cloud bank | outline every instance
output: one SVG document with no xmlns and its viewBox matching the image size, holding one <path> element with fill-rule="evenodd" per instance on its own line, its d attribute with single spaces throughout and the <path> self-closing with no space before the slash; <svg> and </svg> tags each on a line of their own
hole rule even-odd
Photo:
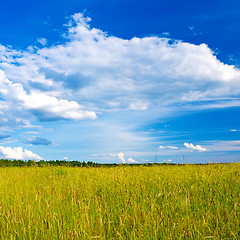
<svg viewBox="0 0 240 240">
<path fill-rule="evenodd" d="M 212 108 L 228 106 L 240 106 L 239 96 L 240 92 L 240 71 L 233 66 L 225 64 L 219 61 L 209 47 L 205 44 L 196 45 L 164 37 L 151 37 L 124 39 L 109 35 L 104 31 L 91 27 L 89 18 L 80 13 L 72 15 L 66 27 L 66 32 L 63 37 L 65 43 L 49 47 L 45 46 L 47 39 L 43 38 L 37 40 L 42 44 L 41 48 L 34 46 L 26 51 L 21 51 L 0 45 L 0 73 L 1 95 L 3 106 L 1 111 L 9 114 L 11 108 L 11 114 L 22 112 L 26 112 L 33 115 L 40 121 L 71 120 L 96 119 L 96 112 L 102 112 L 113 110 L 145 111 L 154 106 L 158 108 L 165 106 L 176 108 L 179 104 L 190 107 L 196 103 L 203 108 Z M 16 102 L 20 107 L 16 108 Z"/>
</svg>

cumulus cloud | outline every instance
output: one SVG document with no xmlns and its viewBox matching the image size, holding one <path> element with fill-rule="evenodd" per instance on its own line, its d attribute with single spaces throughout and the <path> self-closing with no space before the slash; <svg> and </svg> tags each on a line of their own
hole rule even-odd
<svg viewBox="0 0 240 240">
<path fill-rule="evenodd" d="M 138 162 L 130 157 L 129 157 L 127 161 L 129 162 L 127 163 L 138 163 Z"/>
<path fill-rule="evenodd" d="M 81 110 L 81 106 L 75 101 L 70 101 L 63 99 L 56 99 L 58 98 L 52 96 L 48 96 L 44 94 L 33 93 L 30 95 L 26 95 L 24 99 L 24 107 L 25 107 L 37 116 L 39 120 L 46 121 L 57 120 L 61 119 L 72 120 L 92 119 L 96 119 L 96 113 L 93 111 L 87 111 Z"/>
<path fill-rule="evenodd" d="M 126 163 L 125 159 L 124 158 L 124 153 L 120 153 L 119 152 L 118 157 L 122 162 L 122 163 Z"/>
<path fill-rule="evenodd" d="M 2 154 L 2 157 L 8 159 L 26 160 L 39 160 L 43 159 L 43 158 L 36 154 L 26 149 L 23 150 L 22 147 L 17 147 L 13 148 L 9 147 L 0 146 L 0 154 Z"/>
<path fill-rule="evenodd" d="M 63 99 L 58 99 L 53 96 L 49 96 L 43 93 L 37 93 L 31 90 L 29 94 L 24 90 L 22 83 L 13 83 L 7 79 L 3 71 L 0 70 L 0 87 L 1 85 L 0 93 L 10 104 L 16 102 L 23 108 L 28 110 L 32 112 L 39 120 L 43 121 L 47 121 L 63 119 L 70 120 L 92 119 L 96 119 L 96 113 L 92 111 L 85 111 L 81 109 L 82 107 L 78 103 L 74 101 L 70 101 Z M 14 108 L 13 104 L 12 105 L 13 109 Z"/>
<path fill-rule="evenodd" d="M 217 105 L 222 104 L 221 99 L 236 96 L 240 95 L 240 71 L 233 66 L 225 64 L 219 61 L 209 47 L 205 44 L 196 45 L 164 37 L 151 37 L 126 39 L 110 36 L 105 32 L 90 26 L 91 19 L 80 13 L 75 13 L 66 25 L 67 31 L 64 35 L 65 43 L 38 49 L 34 52 L 17 51 L 4 46 L 0 46 L 0 65 L 10 80 L 15 83 L 21 83 L 24 89 L 34 88 L 41 93 L 33 93 L 25 98 L 26 106 L 32 109 L 31 100 L 37 103 L 39 98 L 43 98 L 43 102 L 48 101 L 59 108 L 59 104 L 76 112 L 76 104 L 70 101 L 66 102 L 61 101 L 57 96 L 71 97 L 75 102 L 82 101 L 97 108 L 107 108 L 109 102 L 116 102 L 121 103 L 118 109 L 123 108 L 134 110 L 146 110 L 153 104 L 171 104 L 209 100 L 210 102 L 218 100 Z M 82 119 L 83 113 L 74 114 L 73 119 Z M 87 117 L 94 117 L 93 113 L 86 113 Z M 233 101 L 229 98 L 228 101 L 230 106 Z M 210 103 L 201 102 L 205 106 Z M 47 95 L 41 95 L 43 90 Z M 39 106 L 42 110 L 45 106 Z M 56 111 L 52 109 L 51 113 Z M 50 119 L 54 119 L 53 115 Z"/>
<path fill-rule="evenodd" d="M 197 45 L 169 38 L 168 34 L 162 34 L 166 37 L 151 37 L 124 39 L 109 35 L 101 29 L 91 27 L 90 23 L 91 19 L 80 13 L 76 13 L 69 18 L 62 43 L 48 47 L 46 38 L 37 39 L 42 46 L 38 47 L 34 46 L 27 51 L 17 50 L 6 46 L 0 45 L 0 100 L 0 111 L 6 116 L 12 116 L 12 120 L 21 115 L 26 118 L 26 114 L 34 115 L 38 120 L 43 121 L 96 119 L 96 112 L 117 111 L 124 109 L 130 111 L 142 111 L 154 108 L 156 117 L 162 116 L 165 111 L 175 110 L 180 105 L 184 109 L 189 107 L 189 101 L 195 108 L 194 103 L 199 103 L 195 109 L 240 106 L 238 99 L 240 92 L 240 71 L 234 66 L 225 64 L 219 61 L 212 50 L 205 43 Z"/>
<path fill-rule="evenodd" d="M 125 157 L 124 159 L 125 154 L 124 153 L 120 153 L 117 155 L 118 157 L 122 162 L 123 163 L 125 164 L 126 162 Z M 128 164 L 129 163 L 138 163 L 138 162 L 130 157 L 127 159 Z"/>
<path fill-rule="evenodd" d="M 159 146 L 159 149 L 171 149 L 175 150 L 179 148 L 178 147 L 172 146 L 161 146 L 163 145 Z"/>
<path fill-rule="evenodd" d="M 185 141 L 184 146 L 189 149 L 198 151 L 202 152 L 207 151 L 207 149 L 199 145 L 193 145 L 192 143 L 188 143 L 186 142 Z"/>
</svg>

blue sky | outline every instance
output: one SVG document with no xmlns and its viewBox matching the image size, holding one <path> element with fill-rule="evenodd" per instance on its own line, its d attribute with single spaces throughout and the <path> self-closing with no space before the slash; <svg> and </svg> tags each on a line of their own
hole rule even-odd
<svg viewBox="0 0 240 240">
<path fill-rule="evenodd" d="M 62 159 L 111 163 L 132 162 L 154 162 L 156 153 L 158 162 L 194 163 L 199 162 L 224 162 L 239 161 L 240 145 L 240 68 L 240 50 L 239 46 L 240 26 L 240 3 L 236 1 L 117 1 L 54 1 L 35 2 L 26 0 L 6 2 L 2 0 L 0 13 L 0 157 L 15 159 Z"/>
</svg>

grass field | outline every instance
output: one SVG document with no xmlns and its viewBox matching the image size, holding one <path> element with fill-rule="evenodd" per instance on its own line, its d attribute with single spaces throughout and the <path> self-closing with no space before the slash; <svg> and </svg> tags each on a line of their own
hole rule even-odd
<svg viewBox="0 0 240 240">
<path fill-rule="evenodd" d="M 141 166 L 121 166 L 109 168 L 92 168 L 48 167 L 0 168 L 0 239 L 24 239 L 28 240 L 57 239 L 240 239 L 240 163 L 231 164 L 189 165 Z"/>
</svg>

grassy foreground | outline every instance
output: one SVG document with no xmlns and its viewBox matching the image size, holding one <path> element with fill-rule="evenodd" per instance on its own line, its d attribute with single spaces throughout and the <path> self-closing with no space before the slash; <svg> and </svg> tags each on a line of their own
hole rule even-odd
<svg viewBox="0 0 240 240">
<path fill-rule="evenodd" d="M 58 167 L 0 168 L 0 239 L 24 239 L 28 240 L 57 239 L 240 239 L 240 163 L 234 164 L 163 166 L 137 166 L 133 167 L 123 166 L 108 168 L 76 168 Z"/>
</svg>

